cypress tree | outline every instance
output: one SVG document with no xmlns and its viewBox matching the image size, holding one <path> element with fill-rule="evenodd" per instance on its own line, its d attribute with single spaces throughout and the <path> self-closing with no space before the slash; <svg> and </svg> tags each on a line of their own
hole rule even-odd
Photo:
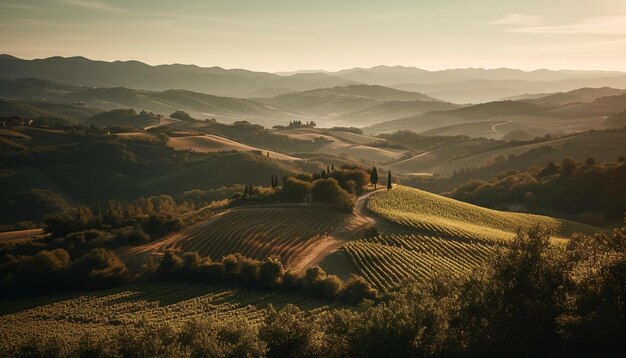
<svg viewBox="0 0 626 358">
<path fill-rule="evenodd" d="M 331 164 L 331 170 L 334 171 L 335 169 L 334 168 L 334 164 Z"/>
<path fill-rule="evenodd" d="M 391 181 L 392 179 L 390 170 L 389 169 L 388 174 L 387 188 L 388 190 L 392 189 L 392 185 Z"/>
<path fill-rule="evenodd" d="M 324 179 L 328 178 L 327 177 L 327 175 L 326 171 L 322 170 L 321 174 L 321 178 Z"/>
<path fill-rule="evenodd" d="M 378 182 L 379 181 L 377 169 L 376 167 L 373 167 L 370 176 L 370 181 L 374 186 L 376 190 Z"/>
</svg>

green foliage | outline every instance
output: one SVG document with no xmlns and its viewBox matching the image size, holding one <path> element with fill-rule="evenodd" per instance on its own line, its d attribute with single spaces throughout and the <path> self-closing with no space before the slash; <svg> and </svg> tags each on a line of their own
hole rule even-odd
<svg viewBox="0 0 626 358">
<path fill-rule="evenodd" d="M 341 211 L 351 212 L 355 204 L 356 200 L 355 196 L 351 194 L 342 188 L 335 179 L 331 178 L 327 179 L 319 179 L 313 182 L 311 189 L 311 194 L 314 201 L 318 202 L 329 203 Z"/>
<path fill-rule="evenodd" d="M 376 297 L 376 291 L 364 279 L 357 277 L 352 277 L 348 282 L 348 290 L 344 289 L 344 284 L 338 277 L 328 274 L 319 267 L 310 268 L 301 276 L 285 271 L 278 257 L 271 256 L 262 261 L 251 259 L 238 254 L 229 255 L 215 261 L 200 256 L 196 253 L 187 253 L 182 257 L 170 250 L 165 252 L 156 273 L 157 277 L 165 279 L 186 280 L 214 284 L 220 283 L 241 285 L 247 287 L 256 287 L 277 290 L 282 290 L 302 291 L 311 296 L 332 301 L 339 299 L 351 304 L 359 303 L 364 299 L 371 299 Z"/>
<path fill-rule="evenodd" d="M 171 116 L 169 117 L 183 121 L 192 122 L 197 121 L 187 113 L 183 111 L 177 111 L 169 115 Z"/>
<path fill-rule="evenodd" d="M 609 220 L 621 220 L 626 209 L 626 188 L 623 184 L 626 180 L 626 163 L 614 164 L 610 163 L 604 164 L 598 163 L 594 158 L 590 158 L 583 164 L 567 158 L 560 163 L 549 162 L 543 169 L 531 169 L 520 172 L 515 171 L 500 173 L 489 181 L 479 180 L 472 180 L 450 192 L 450 197 L 484 206 L 493 207 L 517 203 L 524 205 L 534 212 L 557 212 L 572 216 L 578 220 L 597 225 L 604 225 Z"/>
<path fill-rule="evenodd" d="M 310 183 L 305 181 L 289 177 L 283 184 L 282 191 L 284 200 L 288 202 L 301 202 L 305 200 L 308 196 L 310 192 L 311 188 Z"/>
<path fill-rule="evenodd" d="M 263 324 L 259 330 L 259 338 L 267 345 L 267 357 L 297 357 L 308 356 L 312 347 L 310 347 L 314 329 L 310 319 L 307 319 L 305 313 L 296 306 L 288 305 L 282 309 L 277 311 L 273 306 L 268 307 L 267 315 Z"/>
</svg>

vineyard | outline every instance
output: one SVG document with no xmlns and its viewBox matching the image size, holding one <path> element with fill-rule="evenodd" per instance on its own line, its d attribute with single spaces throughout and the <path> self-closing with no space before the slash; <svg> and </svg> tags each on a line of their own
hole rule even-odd
<svg viewBox="0 0 626 358">
<path fill-rule="evenodd" d="M 284 264 L 288 267 L 292 265 L 315 246 L 321 243 L 326 235 L 335 228 L 346 215 L 332 210 L 294 206 L 284 206 L 280 207 L 255 207 L 231 209 L 218 214 L 206 221 L 158 242 L 129 250 L 126 254 L 134 254 L 144 252 L 164 251 L 170 249 L 178 250 L 186 252 L 197 251 L 200 255 L 215 258 L 220 258 L 229 254 L 238 253 L 251 258 L 263 259 L 272 255 L 279 255 Z"/>
<path fill-rule="evenodd" d="M 493 245 L 478 241 L 466 241 L 445 239 L 437 237 L 417 235 L 383 235 L 376 237 L 357 240 L 344 245 L 342 249 L 348 254 L 363 276 L 380 290 L 385 290 L 409 279 L 420 281 L 425 281 L 437 275 L 456 276 L 466 274 L 486 261 L 493 251 Z"/>
<path fill-rule="evenodd" d="M 576 232 L 594 232 L 593 228 L 579 223 L 538 215 L 498 211 L 477 206 L 416 189 L 398 186 L 391 191 L 379 191 L 371 196 L 369 202 L 369 209 L 386 219 L 398 224 L 438 235 L 449 237 L 480 240 L 489 242 L 511 240 L 519 229 L 525 230 L 540 225 L 550 230 L 555 237 L 564 237 Z"/>
<path fill-rule="evenodd" d="M 167 322 L 178 326 L 196 317 L 212 317 L 217 320 L 228 320 L 234 318 L 244 318 L 255 324 L 260 323 L 265 314 L 265 308 L 270 304 L 278 308 L 293 304 L 312 313 L 319 312 L 328 308 L 325 304 L 300 295 L 213 287 L 205 285 L 162 283 L 137 285 L 80 296 L 73 295 L 53 296 L 23 300 L 4 301 L 0 309 L 0 352 L 10 351 L 26 339 L 34 337 L 63 337 L 79 340 L 83 335 L 88 334 L 97 337 L 129 325 L 135 325 L 141 322 L 154 323 Z"/>
</svg>

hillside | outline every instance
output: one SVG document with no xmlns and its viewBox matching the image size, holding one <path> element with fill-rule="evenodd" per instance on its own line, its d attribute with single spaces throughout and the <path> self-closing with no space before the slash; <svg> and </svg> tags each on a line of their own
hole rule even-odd
<svg viewBox="0 0 626 358">
<path fill-rule="evenodd" d="M 428 112 L 448 110 L 456 108 L 460 106 L 448 102 L 436 101 L 395 101 L 395 100 L 381 103 L 372 107 L 339 116 L 337 120 L 343 123 L 361 126 L 365 126 L 391 120 L 404 118 L 421 114 Z"/>
<path fill-rule="evenodd" d="M 449 143 L 435 149 L 425 151 L 411 158 L 390 164 L 391 169 L 403 173 L 439 173 L 445 176 L 452 175 L 454 171 L 469 168 L 477 168 L 489 165 L 495 165 L 498 161 L 503 162 L 500 170 L 526 169 L 530 166 L 545 166 L 549 161 L 570 158 L 582 161 L 591 156 L 603 162 L 615 160 L 624 154 L 623 142 L 626 138 L 626 132 L 623 128 L 613 130 L 585 132 L 559 138 L 543 140 L 535 142 L 522 142 L 505 145 L 497 142 L 494 148 L 486 142 L 477 140 L 472 140 Z M 505 159 L 510 158 L 509 167 Z"/>
<path fill-rule="evenodd" d="M 15 99 L 39 101 L 60 96 L 66 94 L 82 90 L 82 87 L 68 85 L 56 82 L 45 80 L 30 78 L 22 78 L 18 79 L 0 79 L 0 96 L 9 99 Z"/>
<path fill-rule="evenodd" d="M 499 211 L 485 208 L 408 187 L 398 186 L 392 190 L 377 192 L 371 196 L 368 207 L 375 213 L 392 222 L 412 228 L 420 232 L 449 237 L 468 239 L 491 242 L 512 239 L 518 229 L 529 229 L 539 224 L 550 230 L 555 237 L 565 237 L 577 232 L 589 233 L 595 231 L 592 227 L 565 220 L 543 216 Z"/>
<path fill-rule="evenodd" d="M 388 104 L 381 110 L 386 110 L 390 116 L 395 117 L 401 116 L 403 114 L 391 114 L 399 111 L 404 112 L 408 111 L 412 114 L 422 113 L 430 108 L 454 108 L 454 104 L 449 104 L 419 93 L 402 91 L 375 85 L 353 85 L 349 86 L 327 88 L 284 94 L 269 98 L 257 98 L 258 101 L 304 115 L 323 117 L 314 121 L 330 121 L 334 125 L 339 125 L 344 121 L 353 125 L 361 126 L 365 123 L 370 123 L 377 120 L 376 116 L 368 120 L 367 116 L 358 113 L 369 110 L 383 104 Z M 408 107 L 404 102 L 411 103 Z M 395 105 L 396 101 L 401 103 Z"/>
<path fill-rule="evenodd" d="M 170 90 L 159 92 L 136 90 L 125 88 L 96 88 L 71 93 L 52 99 L 53 101 L 74 103 L 81 102 L 88 106 L 107 109 L 128 108 L 133 108 L 138 111 L 143 110 L 168 115 L 178 110 L 182 110 L 199 119 L 210 118 L 215 118 L 222 122 L 232 122 L 236 120 L 253 120 L 257 123 L 269 126 L 283 122 L 290 114 L 280 109 L 247 99 L 215 96 L 183 90 Z"/>
<path fill-rule="evenodd" d="M 14 100 L 4 99 L 0 98 L 0 117 L 8 117 L 17 116 L 22 118 L 53 117 L 64 119 L 73 123 L 77 123 L 85 120 L 103 111 L 101 109 L 86 107 L 79 104 L 61 104 L 44 101 L 36 101 Z"/>
<path fill-rule="evenodd" d="M 602 97 L 615 96 L 621 95 L 626 93 L 626 90 L 611 88 L 612 87 L 592 88 L 586 87 L 567 92 L 563 92 L 545 95 L 535 98 L 530 98 L 524 99 L 528 102 L 544 105 L 555 105 L 555 106 L 568 104 L 578 102 L 592 102 Z"/>
<path fill-rule="evenodd" d="M 309 141 L 319 143 L 316 147 L 311 149 L 311 153 L 316 153 L 327 154 L 342 157 L 351 158 L 358 161 L 363 161 L 376 163 L 393 161 L 402 157 L 406 151 L 405 149 L 399 149 L 379 147 L 374 144 L 384 142 L 380 139 L 341 131 L 330 131 L 322 129 L 308 128 L 291 129 L 281 130 L 277 132 L 290 138 Z"/>
<path fill-rule="evenodd" d="M 281 76 L 269 73 L 235 69 L 225 69 L 218 67 L 202 67 L 178 64 L 151 66 L 138 61 L 118 61 L 110 62 L 93 60 L 82 57 L 53 57 L 41 59 L 25 60 L 10 56 L 0 56 L 0 78 L 14 79 L 25 78 L 35 78 L 69 84 L 74 86 L 97 87 L 125 87 L 156 91 L 162 91 L 172 89 L 182 89 L 224 96 L 246 97 L 254 93 L 275 93 L 275 89 L 285 89 L 285 91 L 296 91 L 350 84 L 350 81 L 321 73 L 306 75 Z"/>
<path fill-rule="evenodd" d="M 262 150 L 258 148 L 250 146 L 215 135 L 206 134 L 201 136 L 189 136 L 169 137 L 167 141 L 168 146 L 178 150 L 189 150 L 194 152 L 203 153 L 230 151 L 260 151 L 262 155 L 266 155 L 271 158 L 282 160 L 299 160 L 297 158 L 271 151 Z"/>
<path fill-rule="evenodd" d="M 153 135 L 144 133 L 133 135 L 110 135 L 105 131 L 99 132 L 88 129 L 69 131 L 25 127 L 12 131 L 0 130 L 0 138 L 15 144 L 9 149 L 0 151 L 0 156 L 5 165 L 3 174 L 0 178 L 0 199 L 7 200 L 18 193 L 27 192 L 34 188 L 48 190 L 57 194 L 67 201 L 76 204 L 92 205 L 114 199 L 121 200 L 133 200 L 138 197 L 165 194 L 179 198 L 184 192 L 195 189 L 205 190 L 238 184 L 268 185 L 271 175 L 285 176 L 301 173 L 296 161 L 277 160 L 273 157 L 268 158 L 265 153 L 239 152 L 217 152 L 205 153 L 174 150 Z"/>
<path fill-rule="evenodd" d="M 249 258 L 264 259 L 272 255 L 278 255 L 286 268 L 301 271 L 308 267 L 317 254 L 336 244 L 335 240 L 329 235 L 348 215 L 323 208 L 305 207 L 296 205 L 266 206 L 233 208 L 222 211 L 194 226 L 156 242 L 122 251 L 122 255 L 130 260 L 142 259 L 146 255 L 161 253 L 169 249 L 185 252 L 197 251 L 203 256 L 209 256 L 215 259 L 231 254 L 240 253 Z"/>
<path fill-rule="evenodd" d="M 391 132 L 407 129 L 430 135 L 464 135 L 497 139 L 509 138 L 530 139 L 547 134 L 567 135 L 567 134 L 614 127 L 610 122 L 604 122 L 607 116 L 626 109 L 625 95 L 602 96 L 606 94 L 620 93 L 624 91 L 607 88 L 592 89 L 588 88 L 565 93 L 545 96 L 537 99 L 496 101 L 448 110 L 430 112 L 415 116 L 382 122 L 364 128 L 365 132 L 370 134 Z"/>
</svg>

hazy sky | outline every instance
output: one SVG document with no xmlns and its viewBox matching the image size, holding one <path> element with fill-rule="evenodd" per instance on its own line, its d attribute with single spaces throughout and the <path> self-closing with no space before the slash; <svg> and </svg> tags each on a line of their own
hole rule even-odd
<svg viewBox="0 0 626 358">
<path fill-rule="evenodd" d="M 601 69 L 626 70 L 626 0 L 386 0 L 382 1 L 354 0 L 222 0 L 165 1 L 159 0 L 0 0 L 0 51 L 24 58 L 79 55 L 101 60 L 134 59 L 151 64 L 180 63 L 269 71 L 304 69 L 337 69 L 381 65 L 402 65 L 433 69 L 464 67 L 493 67 L 572 69 Z"/>
</svg>

